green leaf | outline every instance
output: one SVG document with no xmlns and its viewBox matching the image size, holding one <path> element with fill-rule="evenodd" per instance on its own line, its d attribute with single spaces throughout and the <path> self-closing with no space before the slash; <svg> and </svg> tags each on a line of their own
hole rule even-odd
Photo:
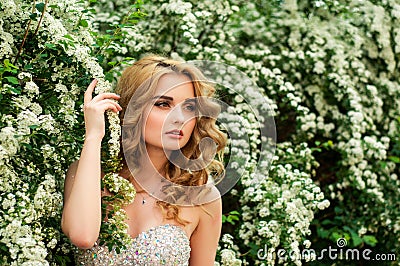
<svg viewBox="0 0 400 266">
<path fill-rule="evenodd" d="M 28 143 L 21 143 L 21 145 L 25 147 L 29 150 L 32 150 L 32 146 Z"/>
<path fill-rule="evenodd" d="M 9 77 L 5 77 L 6 80 L 7 78 L 7 81 L 13 84 L 19 84 L 18 79 L 17 78 L 8 76 Z"/>
<path fill-rule="evenodd" d="M 68 34 L 64 35 L 63 37 L 73 41 L 75 40 Z"/>
<path fill-rule="evenodd" d="M 354 230 L 347 226 L 342 227 L 347 231 L 350 232 L 351 236 L 351 240 L 353 241 L 353 244 L 355 247 L 360 245 L 363 241 L 362 239 Z"/>
<path fill-rule="evenodd" d="M 45 12 L 44 11 L 45 5 L 44 3 L 40 3 L 36 4 L 36 9 L 41 13 Z"/>
<path fill-rule="evenodd" d="M 362 244 L 363 240 L 362 239 L 358 234 L 353 234 L 353 233 L 351 234 L 352 236 L 353 245 L 356 247 Z"/>
<path fill-rule="evenodd" d="M 400 158 L 396 156 L 390 156 L 387 158 L 393 162 L 398 163 L 400 163 Z"/>
<path fill-rule="evenodd" d="M 18 86 L 17 88 L 12 87 L 11 86 L 10 91 L 16 94 L 21 94 L 21 90 Z"/>
<path fill-rule="evenodd" d="M 18 67 L 14 65 L 11 63 L 10 63 L 9 59 L 5 59 L 3 62 L 5 67 L 8 69 L 12 68 L 17 69 L 18 69 Z"/>
<path fill-rule="evenodd" d="M 326 142 L 328 146 L 332 148 L 334 145 L 333 146 L 333 141 L 331 140 L 329 140 Z"/>
<path fill-rule="evenodd" d="M 377 240 L 375 237 L 376 236 L 368 235 L 364 235 L 362 238 L 366 244 L 367 244 L 373 247 L 377 244 L 378 241 Z"/>
<path fill-rule="evenodd" d="M 342 234 L 337 232 L 333 232 L 331 236 L 332 238 L 331 239 L 335 241 L 337 241 L 337 239 L 342 238 L 343 235 Z"/>
<path fill-rule="evenodd" d="M 33 13 L 29 15 L 30 19 L 33 20 L 37 20 L 35 19 L 39 16 L 35 13 Z"/>
<path fill-rule="evenodd" d="M 46 43 L 45 46 L 50 49 L 53 50 L 57 50 L 56 46 L 54 44 L 50 43 Z"/>
<path fill-rule="evenodd" d="M 106 73 L 104 78 L 106 78 L 104 79 L 110 82 L 112 82 L 113 78 L 113 74 L 109 72 L 107 73 Z"/>
<path fill-rule="evenodd" d="M 330 220 L 326 219 L 322 221 L 321 224 L 322 225 L 331 225 L 335 223 Z"/>
<path fill-rule="evenodd" d="M 96 57 L 99 63 L 102 63 L 104 60 L 104 56 L 102 55 L 97 55 Z"/>
<path fill-rule="evenodd" d="M 337 214 L 341 214 L 343 211 L 344 210 L 339 207 L 337 205 L 334 209 L 335 213 Z"/>
<path fill-rule="evenodd" d="M 85 20 L 80 20 L 79 25 L 86 28 L 87 27 L 89 26 L 88 22 Z"/>
</svg>

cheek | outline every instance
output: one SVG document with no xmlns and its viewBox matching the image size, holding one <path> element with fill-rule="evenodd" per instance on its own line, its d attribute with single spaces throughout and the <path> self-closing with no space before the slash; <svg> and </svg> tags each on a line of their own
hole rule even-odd
<svg viewBox="0 0 400 266">
<path fill-rule="evenodd" d="M 146 121 L 145 132 L 144 131 L 145 136 L 160 136 L 161 134 L 164 121 L 164 118 L 162 114 L 157 114 L 153 111 L 151 111 L 148 116 Z"/>
<path fill-rule="evenodd" d="M 185 124 L 184 129 L 185 127 L 185 131 L 187 131 L 187 133 L 191 135 L 193 131 L 196 124 L 196 118 L 194 118 L 190 120 Z"/>
</svg>

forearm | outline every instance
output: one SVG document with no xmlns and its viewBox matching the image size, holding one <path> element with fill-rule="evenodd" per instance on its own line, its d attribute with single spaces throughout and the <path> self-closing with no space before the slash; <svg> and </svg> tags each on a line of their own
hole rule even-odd
<svg viewBox="0 0 400 266">
<path fill-rule="evenodd" d="M 101 187 L 100 183 L 101 175 L 100 151 L 101 147 L 101 139 L 89 137 L 85 140 L 78 166 L 75 175 L 71 191 L 64 205 L 63 218 L 63 230 L 70 239 L 76 246 L 86 248 L 94 244 L 98 237 L 101 223 Z"/>
</svg>

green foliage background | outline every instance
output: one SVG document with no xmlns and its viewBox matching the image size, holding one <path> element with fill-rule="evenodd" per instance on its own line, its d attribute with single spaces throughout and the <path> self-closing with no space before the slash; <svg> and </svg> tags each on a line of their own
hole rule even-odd
<svg viewBox="0 0 400 266">
<path fill-rule="evenodd" d="M 223 265 L 285 263 L 274 258 L 260 260 L 256 252 L 267 245 L 271 252 L 280 248 L 297 251 L 310 247 L 317 251 L 335 245 L 338 238 L 345 238 L 349 248 L 372 249 L 375 253 L 393 253 L 400 257 L 399 165 L 400 161 L 400 0 L 280 1 L 168 1 L 146 2 L 92 0 L 70 1 L 22 1 L 0 0 L 0 184 L 0 263 L 6 265 L 65 265 L 72 261 L 73 249 L 60 231 L 63 183 L 66 169 L 79 155 L 84 132 L 81 108 L 83 92 L 93 77 L 100 79 L 100 88 L 112 88 L 123 68 L 146 53 L 152 52 L 185 59 L 213 60 L 237 67 L 249 76 L 262 90 L 274 109 L 277 128 L 277 150 L 272 164 L 256 171 L 251 167 L 232 191 L 223 197 L 224 205 L 223 236 L 216 260 Z M 301 264 L 300 260 L 288 258 L 287 264 Z M 337 264 L 357 264 L 353 261 L 338 260 Z M 242 104 L 235 98 L 238 109 Z M 246 117 L 251 125 L 256 122 Z"/>
</svg>

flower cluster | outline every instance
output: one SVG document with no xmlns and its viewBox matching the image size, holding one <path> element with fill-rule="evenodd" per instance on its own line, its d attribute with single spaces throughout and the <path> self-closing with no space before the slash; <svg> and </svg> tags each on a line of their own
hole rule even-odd
<svg viewBox="0 0 400 266">
<path fill-rule="evenodd" d="M 132 242 L 131 236 L 127 233 L 128 225 L 126 224 L 127 216 L 126 212 L 122 207 L 130 204 L 135 199 L 136 191 L 130 181 L 118 175 L 117 173 L 109 172 L 102 178 L 102 187 L 108 190 L 112 194 L 103 197 L 103 202 L 112 207 L 107 209 L 105 204 L 103 210 L 103 217 L 106 221 L 101 224 L 100 238 L 100 244 L 106 244 L 110 249 L 114 248 L 119 249 L 124 248 Z"/>
<path fill-rule="evenodd" d="M 221 263 L 215 262 L 215 266 L 226 266 L 230 265 L 235 266 L 239 266 L 243 265 L 241 260 L 237 258 L 239 252 L 238 251 L 238 246 L 234 244 L 233 240 L 235 239 L 229 234 L 224 234 L 221 239 L 220 243 L 222 244 L 222 248 L 220 245 L 218 248 Z"/>
<path fill-rule="evenodd" d="M 293 148 L 291 143 L 286 142 L 277 144 L 276 154 L 273 163 L 270 167 L 268 177 L 263 174 L 268 168 L 263 168 L 257 173 L 252 173 L 242 178 L 244 189 L 241 199 L 243 223 L 239 231 L 239 237 L 244 240 L 245 245 L 255 244 L 259 247 L 268 246 L 268 252 L 265 263 L 273 265 L 276 257 L 272 255 L 279 247 L 283 247 L 289 252 L 300 252 L 300 243 L 304 242 L 311 233 L 309 227 L 314 218 L 314 212 L 325 209 L 331 204 L 325 198 L 321 190 L 311 179 L 315 174 L 315 168 L 318 164 L 313 157 L 305 142 Z M 293 258 L 293 263 L 300 264 L 300 260 Z"/>
<path fill-rule="evenodd" d="M 60 229 L 64 178 L 68 166 L 77 159 L 83 142 L 83 117 L 81 107 L 84 89 L 94 76 L 99 82 L 97 88 L 98 93 L 110 91 L 111 83 L 105 79 L 105 75 L 96 53 L 92 32 L 96 31 L 90 22 L 91 13 L 84 1 L 47 1 L 43 3 L 24 1 L 0 0 L 0 81 L 1 85 L 0 96 L 0 169 L 1 173 L 0 204 L 2 208 L 0 212 L 0 265 L 49 265 L 56 262 L 64 264 L 72 259 L 71 247 Z M 119 152 L 119 118 L 113 114 L 108 114 L 110 132 L 109 147 L 110 160 L 106 162 L 113 170 L 120 162 L 116 158 Z M 125 200 L 131 200 L 134 195 L 133 187 L 125 184 L 121 188 L 126 189 Z M 109 217 L 120 223 L 124 218 L 120 205 L 116 206 L 115 217 Z"/>
</svg>

